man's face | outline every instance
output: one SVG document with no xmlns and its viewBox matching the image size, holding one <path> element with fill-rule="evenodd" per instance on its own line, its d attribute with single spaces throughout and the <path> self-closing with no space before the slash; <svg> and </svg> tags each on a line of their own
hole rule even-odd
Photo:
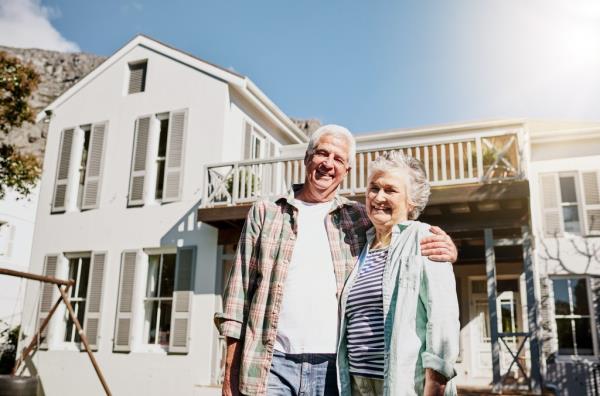
<svg viewBox="0 0 600 396">
<path fill-rule="evenodd" d="M 349 145 L 346 139 L 337 137 L 332 135 L 325 135 L 320 138 L 318 143 L 314 149 L 313 153 L 305 158 L 306 172 L 307 182 L 313 190 L 321 192 L 329 192 L 336 189 L 343 180 L 350 168 L 348 155 L 349 149 Z"/>
</svg>

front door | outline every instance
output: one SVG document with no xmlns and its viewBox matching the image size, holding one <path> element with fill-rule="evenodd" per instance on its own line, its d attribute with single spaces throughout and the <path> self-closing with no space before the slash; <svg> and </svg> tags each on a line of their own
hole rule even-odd
<svg viewBox="0 0 600 396">
<path fill-rule="evenodd" d="M 471 349 L 471 372 L 473 377 L 492 377 L 492 370 L 490 325 L 486 279 L 470 279 L 470 312 L 469 329 Z M 497 295 L 498 331 L 503 333 L 522 331 L 522 326 L 519 287 L 518 278 L 497 280 Z M 505 372 L 512 360 L 510 355 L 503 343 L 499 340 L 501 348 L 501 373 Z M 513 337 L 504 339 L 514 353 L 517 349 L 518 339 Z M 511 372 L 516 373 L 517 367 L 513 366 Z"/>
</svg>

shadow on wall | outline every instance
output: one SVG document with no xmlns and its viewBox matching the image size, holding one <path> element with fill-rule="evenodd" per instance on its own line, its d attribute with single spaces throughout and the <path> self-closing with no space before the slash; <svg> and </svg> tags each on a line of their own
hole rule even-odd
<svg viewBox="0 0 600 396">
<path fill-rule="evenodd" d="M 199 200 L 176 221 L 174 225 L 161 237 L 160 246 L 176 246 L 179 248 L 189 246 L 196 246 L 198 251 L 195 264 L 198 269 L 201 264 L 198 259 L 202 259 L 206 262 L 216 262 L 216 250 L 218 239 L 218 233 L 215 228 L 207 224 L 202 223 L 197 220 L 197 212 L 202 200 Z M 196 282 L 194 282 L 194 294 L 214 294 L 215 290 L 215 283 L 214 274 L 206 273 L 202 272 L 204 276 L 200 277 L 196 277 Z M 211 253 L 215 257 L 210 257 Z"/>
<path fill-rule="evenodd" d="M 547 370 L 546 382 L 552 383 L 558 387 L 560 395 L 585 395 L 596 396 L 600 395 L 600 366 L 598 362 L 582 361 L 562 361 L 553 359 L 548 361 Z"/>
</svg>

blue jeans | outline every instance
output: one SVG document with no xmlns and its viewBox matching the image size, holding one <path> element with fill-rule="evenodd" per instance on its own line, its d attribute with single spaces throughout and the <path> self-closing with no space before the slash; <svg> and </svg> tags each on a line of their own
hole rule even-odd
<svg viewBox="0 0 600 396">
<path fill-rule="evenodd" d="M 268 379 L 267 396 L 330 396 L 338 395 L 336 373 L 336 354 L 286 354 L 278 351 L 274 351 L 273 358 Z"/>
</svg>

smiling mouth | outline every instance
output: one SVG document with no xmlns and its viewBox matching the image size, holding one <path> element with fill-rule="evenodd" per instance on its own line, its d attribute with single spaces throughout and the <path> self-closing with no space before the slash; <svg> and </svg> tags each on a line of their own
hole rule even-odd
<svg viewBox="0 0 600 396">
<path fill-rule="evenodd" d="M 317 169 L 316 174 L 318 178 L 333 178 L 333 176 L 329 174 L 329 172 Z"/>
</svg>

